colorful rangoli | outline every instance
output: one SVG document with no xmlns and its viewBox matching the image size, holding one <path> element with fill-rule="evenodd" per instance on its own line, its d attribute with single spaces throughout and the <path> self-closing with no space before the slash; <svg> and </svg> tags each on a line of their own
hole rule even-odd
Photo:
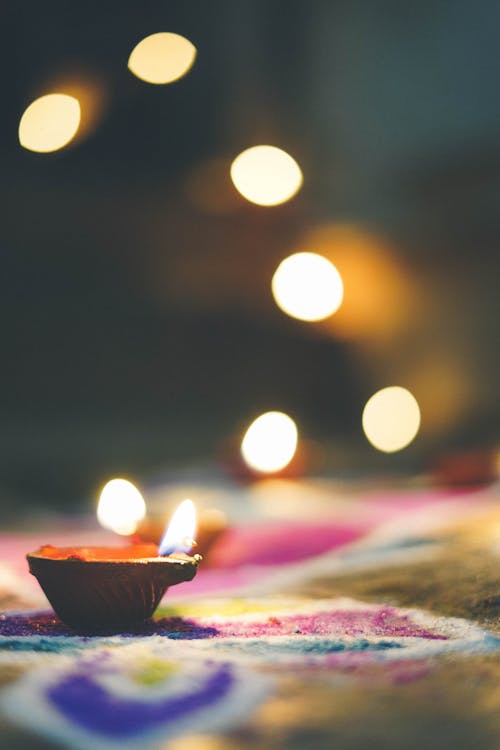
<svg viewBox="0 0 500 750">
<path fill-rule="evenodd" d="M 1 539 L 0 596 L 6 606 L 0 618 L 0 667 L 2 675 L 0 737 L 6 747 L 61 747 L 103 750 L 119 748 L 278 748 L 415 748 L 420 747 L 500 748 L 500 577 L 498 573 L 500 521 L 495 488 L 461 493 L 412 491 L 342 497 L 332 490 L 330 512 L 321 505 L 322 522 L 311 509 L 314 493 L 306 517 L 251 519 L 234 525 L 218 543 L 207 566 L 192 583 L 173 588 L 150 623 L 117 636 L 85 637 L 73 633 L 57 619 L 26 572 L 23 553 L 48 539 L 11 535 Z"/>
</svg>

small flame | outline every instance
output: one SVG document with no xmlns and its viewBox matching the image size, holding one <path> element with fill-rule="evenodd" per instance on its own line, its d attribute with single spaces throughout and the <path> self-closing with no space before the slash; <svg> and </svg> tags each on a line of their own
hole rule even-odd
<svg viewBox="0 0 500 750">
<path fill-rule="evenodd" d="M 194 537 L 196 530 L 196 512 L 192 500 L 186 499 L 177 508 L 166 530 L 160 543 L 158 552 L 160 556 L 166 556 L 176 552 L 180 552 L 189 553 L 194 544 Z"/>
</svg>

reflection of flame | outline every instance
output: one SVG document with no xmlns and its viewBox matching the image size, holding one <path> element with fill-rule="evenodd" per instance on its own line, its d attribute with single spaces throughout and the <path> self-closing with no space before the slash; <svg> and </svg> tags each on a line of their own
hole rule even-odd
<svg viewBox="0 0 500 750">
<path fill-rule="evenodd" d="M 189 553 L 194 543 L 193 539 L 196 531 L 196 512 L 192 500 L 186 499 L 179 505 L 174 514 L 159 545 L 159 556 L 166 556 L 174 552 L 182 552 Z"/>
<path fill-rule="evenodd" d="M 100 524 L 104 527 L 122 535 L 133 534 L 137 527 L 138 522 L 144 518 L 146 510 L 144 499 L 138 489 L 128 480 L 118 478 L 109 481 L 102 490 L 98 504 L 97 517 Z"/>
</svg>

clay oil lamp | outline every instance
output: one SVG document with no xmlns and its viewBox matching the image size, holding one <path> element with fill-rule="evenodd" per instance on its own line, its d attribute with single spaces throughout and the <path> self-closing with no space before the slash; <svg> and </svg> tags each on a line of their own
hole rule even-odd
<svg viewBox="0 0 500 750">
<path fill-rule="evenodd" d="M 57 547 L 46 545 L 27 555 L 30 571 L 36 578 L 59 618 L 78 633 L 84 634 L 117 633 L 136 627 L 151 617 L 168 588 L 179 583 L 192 580 L 196 574 L 201 555 L 187 555 L 193 546 L 196 521 L 195 507 L 190 500 L 184 500 L 177 509 L 159 545 L 150 543 L 134 544 L 122 547 Z"/>
</svg>

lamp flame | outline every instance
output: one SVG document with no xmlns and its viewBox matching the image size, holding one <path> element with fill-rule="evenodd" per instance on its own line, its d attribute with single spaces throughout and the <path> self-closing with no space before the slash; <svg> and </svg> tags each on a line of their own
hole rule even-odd
<svg viewBox="0 0 500 750">
<path fill-rule="evenodd" d="M 196 513 L 194 504 L 190 499 L 186 499 L 177 508 L 159 544 L 158 552 L 160 556 L 166 556 L 176 552 L 180 552 L 189 553 L 194 544 L 194 537 L 196 530 Z"/>
</svg>

